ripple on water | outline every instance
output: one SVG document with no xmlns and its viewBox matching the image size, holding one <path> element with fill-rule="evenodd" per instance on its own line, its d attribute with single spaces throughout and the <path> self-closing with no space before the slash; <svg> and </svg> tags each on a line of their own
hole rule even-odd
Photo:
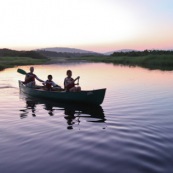
<svg viewBox="0 0 173 173">
<path fill-rule="evenodd" d="M 85 107 L 81 109 L 77 106 L 71 105 L 62 106 L 62 104 L 48 104 L 44 101 L 27 100 L 26 98 L 21 96 L 13 83 L 5 80 L 0 85 L 0 102 L 1 106 L 0 109 L 1 113 L 0 118 L 0 130 L 1 134 L 0 141 L 0 172 L 6 173 L 15 172 L 21 173 L 40 172 L 45 173 L 64 172 L 74 172 L 79 173 L 83 172 L 94 173 L 96 172 L 103 173 L 127 172 L 132 173 L 172 173 L 173 167 L 172 165 L 173 161 L 173 136 L 172 134 L 173 128 L 172 124 L 173 120 L 173 109 L 172 105 L 173 101 L 173 95 L 172 88 L 170 84 L 170 75 L 162 73 L 160 78 L 162 82 L 158 80 L 159 78 L 158 72 L 151 72 L 135 68 L 118 67 L 105 64 L 107 70 L 100 70 L 99 74 L 104 78 L 99 78 L 93 75 L 93 81 L 98 81 L 99 84 L 103 84 L 103 79 L 107 88 L 106 96 L 102 106 L 96 109 L 89 107 L 89 109 Z M 87 77 L 86 72 L 89 68 L 93 68 L 89 71 L 95 70 L 92 66 L 87 64 L 86 66 L 75 66 L 75 70 L 77 70 L 82 76 Z M 49 66 L 50 73 L 57 74 L 57 68 L 60 74 L 64 74 L 66 68 L 58 65 Z M 103 64 L 97 64 L 98 69 L 103 68 Z M 155 77 L 150 79 L 153 73 L 158 76 L 158 78 Z M 43 70 L 41 66 L 38 66 L 38 72 Z M 117 74 L 122 74 L 124 76 L 119 79 Z M 14 76 L 10 72 L 9 80 Z M 111 76 L 111 79 L 107 79 L 110 74 L 116 74 Z M 68 68 L 74 68 L 74 66 L 69 65 Z M 138 73 L 139 77 L 133 77 Z M 44 77 L 41 72 L 39 76 Z M 119 81 L 117 84 L 113 81 Z M 87 79 L 90 79 L 91 74 Z M 128 78 L 133 78 L 133 81 Z"/>
</svg>

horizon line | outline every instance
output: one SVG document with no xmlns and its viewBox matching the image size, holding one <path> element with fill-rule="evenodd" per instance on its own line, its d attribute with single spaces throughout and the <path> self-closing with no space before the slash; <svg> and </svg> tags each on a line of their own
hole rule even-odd
<svg viewBox="0 0 173 173">
<path fill-rule="evenodd" d="M 90 50 L 83 49 L 79 48 L 69 47 L 58 47 L 54 46 L 52 47 L 47 47 L 41 48 L 29 49 L 25 48 L 27 49 L 19 49 L 21 48 L 17 49 L 19 48 L 16 49 L 16 48 L 0 47 L 0 49 L 7 49 L 17 51 L 33 51 L 42 49 L 46 49 L 53 48 L 51 49 L 56 48 L 62 48 L 71 49 L 75 49 L 83 51 L 87 51 L 90 52 L 103 54 L 111 52 L 124 51 L 141 51 L 150 50 L 154 50 L 173 51 L 173 47 L 172 49 L 159 49 L 155 48 L 149 49 L 141 49 L 143 50 L 135 49 L 131 49 L 125 48 L 113 50 L 111 51 L 101 52 Z"/>
</svg>

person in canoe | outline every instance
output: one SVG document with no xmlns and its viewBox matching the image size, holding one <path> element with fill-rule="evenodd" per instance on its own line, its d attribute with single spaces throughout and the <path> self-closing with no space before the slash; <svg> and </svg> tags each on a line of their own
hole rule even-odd
<svg viewBox="0 0 173 173">
<path fill-rule="evenodd" d="M 33 73 L 34 71 L 34 67 L 30 67 L 30 72 L 26 74 L 25 81 L 23 82 L 26 86 L 30 87 L 34 87 L 35 85 L 35 79 L 36 79 L 41 82 L 45 82 L 44 81 L 40 79 Z"/>
<path fill-rule="evenodd" d="M 43 85 L 47 88 L 45 89 L 49 91 L 61 90 L 61 87 L 52 81 L 52 77 L 53 79 L 52 75 L 48 75 L 48 81 L 47 79 L 44 83 L 43 81 Z"/>
<path fill-rule="evenodd" d="M 80 86 L 76 86 L 74 85 L 79 85 L 79 83 L 74 84 L 76 83 L 74 82 L 78 80 L 78 82 L 80 77 L 79 76 L 75 79 L 72 78 L 72 71 L 71 70 L 67 70 L 66 75 L 67 73 L 67 76 L 64 80 L 64 87 L 66 91 L 74 92 L 78 92 L 81 91 L 81 87 Z"/>
</svg>

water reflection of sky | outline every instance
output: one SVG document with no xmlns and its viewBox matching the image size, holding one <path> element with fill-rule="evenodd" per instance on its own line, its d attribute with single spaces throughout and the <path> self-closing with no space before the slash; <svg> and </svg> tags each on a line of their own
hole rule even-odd
<svg viewBox="0 0 173 173">
<path fill-rule="evenodd" d="M 151 86 L 152 84 L 164 86 L 165 83 L 172 84 L 171 81 L 173 81 L 173 72 L 169 72 L 154 70 L 153 71 L 137 67 L 130 67 L 116 66 L 111 64 L 97 63 L 91 63 L 67 64 L 63 64 L 49 65 L 39 65 L 35 66 L 35 73 L 40 79 L 46 80 L 48 74 L 53 74 L 53 80 L 61 85 L 63 84 L 63 81 L 66 76 L 66 71 L 70 68 L 73 72 L 73 77 L 81 76 L 80 81 L 81 86 L 85 89 L 100 88 L 113 88 L 129 86 L 133 85 L 134 86 L 138 85 L 138 86 L 142 87 L 141 83 L 142 84 L 149 85 Z M 0 72 L 1 84 L 7 85 L 18 86 L 17 80 L 24 80 L 24 76 L 16 72 L 16 68 L 10 68 Z M 22 69 L 29 71 L 29 66 L 23 66 Z"/>
<path fill-rule="evenodd" d="M 61 63 L 63 64 L 45 65 L 39 65 L 35 66 L 35 73 L 40 79 L 46 80 L 48 74 L 53 74 L 53 80 L 60 85 L 63 86 L 63 81 L 66 76 L 66 70 L 71 69 L 73 72 L 73 77 L 79 76 L 81 77 L 79 83 L 83 90 L 103 88 L 107 88 L 105 99 L 102 105 L 108 109 L 112 110 L 116 108 L 122 107 L 122 105 L 127 105 L 131 104 L 135 105 L 141 103 L 152 102 L 154 98 L 156 100 L 164 98 L 172 94 L 173 78 L 173 72 L 169 72 L 157 70 L 153 70 L 153 71 L 137 67 L 117 66 L 118 65 L 99 63 Z M 18 92 L 18 80 L 23 80 L 25 76 L 16 72 L 17 68 L 10 68 L 1 72 L 0 75 L 1 80 L 0 85 L 0 89 L 6 88 L 3 93 L 0 94 L 4 97 L 0 98 L 3 102 L 7 101 L 5 96 L 9 94 L 12 98 L 11 92 Z M 21 66 L 21 68 L 29 72 L 29 66 Z M 16 90 L 9 89 L 11 88 Z"/>
<path fill-rule="evenodd" d="M 115 66 L 111 64 L 95 63 L 84 63 L 80 64 L 72 64 L 46 65 L 35 66 L 35 73 L 42 79 L 46 79 L 48 74 L 52 74 L 55 82 L 62 84 L 67 69 L 72 69 L 74 77 L 81 75 L 80 84 L 83 89 L 103 88 L 107 87 L 106 97 L 101 107 L 95 108 L 84 106 L 58 103 L 42 100 L 24 97 L 19 94 L 18 83 L 18 79 L 22 80 L 24 76 L 15 72 L 17 68 L 10 68 L 0 72 L 0 128 L 1 134 L 0 157 L 0 169 L 4 172 L 57 172 L 58 169 L 61 172 L 81 172 L 90 168 L 89 172 L 128 172 L 139 172 L 143 173 L 150 172 L 171 172 L 173 169 L 172 163 L 173 157 L 173 137 L 172 133 L 173 129 L 173 109 L 172 105 L 173 101 L 173 72 L 168 72 L 156 70 L 152 71 L 136 67 Z M 29 65 L 21 68 L 28 71 Z"/>
<path fill-rule="evenodd" d="M 173 78 L 173 72 L 167 72 L 156 70 L 151 71 L 146 69 L 135 67 L 131 67 L 133 68 L 128 67 L 116 66 L 111 64 L 97 63 L 81 63 L 77 64 L 71 63 L 73 64 L 67 64 L 45 65 L 39 65 L 35 66 L 35 73 L 40 79 L 46 80 L 48 74 L 53 74 L 53 80 L 57 83 L 63 86 L 63 82 L 66 75 L 66 70 L 71 69 L 73 72 L 73 77 L 80 76 L 80 84 L 83 90 L 88 89 L 107 88 L 107 91 L 115 92 L 118 93 L 125 90 L 127 94 L 134 91 L 139 90 L 143 91 L 149 88 L 149 89 L 160 90 L 164 89 L 168 90 L 172 84 Z M 1 83 L 0 81 L 0 87 L 14 87 L 18 88 L 18 80 L 23 80 L 24 76 L 16 72 L 16 68 L 10 68 L 0 72 Z M 29 66 L 23 66 L 22 69 L 29 71 Z"/>
</svg>

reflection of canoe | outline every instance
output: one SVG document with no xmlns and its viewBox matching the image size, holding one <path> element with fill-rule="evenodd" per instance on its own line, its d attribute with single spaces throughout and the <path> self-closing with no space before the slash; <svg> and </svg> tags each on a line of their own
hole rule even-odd
<svg viewBox="0 0 173 173">
<path fill-rule="evenodd" d="M 40 89 L 36 89 L 27 87 L 20 81 L 19 80 L 19 85 L 20 91 L 21 91 L 26 94 L 36 97 L 40 98 L 44 98 L 54 100 L 66 101 L 71 102 L 75 102 L 91 104 L 99 105 L 103 102 L 106 90 L 106 89 L 91 90 L 89 91 L 74 92 L 56 91 L 47 91 Z"/>
<path fill-rule="evenodd" d="M 21 98 L 25 100 L 27 105 L 27 107 L 33 108 L 37 105 L 44 105 L 44 109 L 49 110 L 47 111 L 58 110 L 64 110 L 65 115 L 75 115 L 73 114 L 78 113 L 83 114 L 83 118 L 86 115 L 90 115 L 91 117 L 100 118 L 104 118 L 104 112 L 101 106 L 99 105 L 89 105 L 78 103 L 61 102 L 55 101 L 39 98 L 34 97 L 30 96 L 22 95 L 21 93 Z"/>
<path fill-rule="evenodd" d="M 26 118 L 31 112 L 33 117 L 39 116 L 39 111 L 36 110 L 41 108 L 36 106 L 39 105 L 48 112 L 47 113 L 51 116 L 55 116 L 59 111 L 60 115 L 64 114 L 64 117 L 67 121 L 68 126 L 67 127 L 68 129 L 72 129 L 74 124 L 77 122 L 78 125 L 80 122 L 79 118 L 84 119 L 88 122 L 99 123 L 103 123 L 106 121 L 103 109 L 102 108 L 100 105 L 92 105 L 77 103 L 65 102 L 49 100 L 41 98 L 33 97 L 32 96 L 21 93 L 20 94 L 20 98 L 26 102 L 26 105 L 23 110 L 22 108 L 20 111 L 21 111 L 20 117 L 22 118 Z"/>
</svg>

